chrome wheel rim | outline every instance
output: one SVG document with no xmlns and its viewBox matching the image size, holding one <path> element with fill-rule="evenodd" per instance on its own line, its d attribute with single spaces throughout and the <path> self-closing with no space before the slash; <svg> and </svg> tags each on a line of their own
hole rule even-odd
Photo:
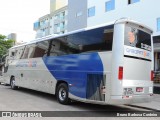
<svg viewBox="0 0 160 120">
<path fill-rule="evenodd" d="M 15 84 L 15 80 L 12 80 L 11 85 L 12 88 L 14 88 Z"/>
<path fill-rule="evenodd" d="M 60 88 L 59 93 L 59 98 L 62 102 L 63 101 L 66 99 L 66 94 L 67 96 L 66 90 L 64 88 Z"/>
</svg>

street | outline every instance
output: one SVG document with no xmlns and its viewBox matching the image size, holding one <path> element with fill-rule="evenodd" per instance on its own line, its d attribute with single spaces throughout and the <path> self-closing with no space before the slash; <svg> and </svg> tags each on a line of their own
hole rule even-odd
<svg viewBox="0 0 160 120">
<path fill-rule="evenodd" d="M 146 109 L 133 107 L 122 105 L 117 106 L 107 105 L 98 105 L 90 104 L 79 102 L 74 102 L 69 105 L 62 105 L 58 103 L 55 96 L 53 95 L 48 94 L 27 89 L 21 88 L 17 90 L 13 90 L 8 86 L 0 85 L 0 111 L 149 111 Z"/>
</svg>

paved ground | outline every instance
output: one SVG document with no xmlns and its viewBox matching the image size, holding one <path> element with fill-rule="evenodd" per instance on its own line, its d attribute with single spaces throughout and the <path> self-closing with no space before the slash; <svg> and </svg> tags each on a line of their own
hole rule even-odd
<svg viewBox="0 0 160 120">
<path fill-rule="evenodd" d="M 62 105 L 57 102 L 56 97 L 52 95 L 39 92 L 31 90 L 25 89 L 16 90 L 12 90 L 9 86 L 0 85 L 0 111 L 93 111 L 91 114 L 93 114 L 93 117 L 95 114 L 99 114 L 95 111 L 108 111 L 108 113 L 116 111 L 149 111 L 146 109 L 141 108 L 126 106 L 122 105 L 118 106 L 104 105 L 106 106 L 89 104 L 79 102 L 75 102 L 70 105 Z M 160 108 L 160 95 L 155 95 L 152 103 L 144 103 L 134 104 L 134 105 L 143 107 L 147 107 L 151 108 L 158 109 Z M 84 113 L 80 112 L 81 113 L 77 113 L 81 116 L 85 115 Z M 97 118 L 93 118 L 91 119 L 95 119 Z M 70 114 L 74 114 L 74 112 L 73 113 Z M 102 116 L 101 119 L 103 119 Z"/>
<path fill-rule="evenodd" d="M 70 105 L 62 105 L 58 103 L 55 96 L 53 95 L 48 94 L 22 88 L 18 90 L 13 90 L 8 86 L 0 85 L 0 111 L 39 111 L 93 111 L 97 110 L 112 111 L 119 111 L 124 110 L 122 111 L 131 110 L 139 110 L 139 109 L 122 106 L 118 106 L 104 105 L 106 106 L 89 104 L 78 102 L 74 102 Z"/>
<path fill-rule="evenodd" d="M 152 102 L 148 103 L 137 103 L 132 105 L 134 105 L 138 106 L 145 107 L 153 109 L 158 110 L 160 111 L 160 95 L 158 94 L 154 94 L 154 98 L 153 98 Z"/>
</svg>

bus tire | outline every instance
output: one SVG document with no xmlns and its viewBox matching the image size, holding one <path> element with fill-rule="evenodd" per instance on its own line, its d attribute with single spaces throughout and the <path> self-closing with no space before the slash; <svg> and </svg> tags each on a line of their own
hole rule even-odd
<svg viewBox="0 0 160 120">
<path fill-rule="evenodd" d="M 70 98 L 69 100 L 68 93 L 69 93 L 68 90 L 69 92 L 68 87 L 66 83 L 62 83 L 58 85 L 56 95 L 58 102 L 62 104 L 66 105 L 70 103 Z"/>
<path fill-rule="evenodd" d="M 16 88 L 17 90 L 17 86 L 15 84 L 15 77 L 12 77 L 11 79 L 10 86 L 11 84 L 11 89 L 15 90 Z"/>
</svg>

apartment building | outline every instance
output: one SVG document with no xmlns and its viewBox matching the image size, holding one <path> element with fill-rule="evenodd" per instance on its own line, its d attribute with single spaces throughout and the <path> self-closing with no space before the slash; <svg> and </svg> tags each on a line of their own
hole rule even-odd
<svg viewBox="0 0 160 120">
<path fill-rule="evenodd" d="M 59 9 L 63 8 L 63 7 L 68 5 L 68 0 L 50 0 L 50 13 L 51 13 Z"/>
<path fill-rule="evenodd" d="M 85 0 L 68 0 L 68 26 L 67 28 L 68 32 L 83 28 L 87 27 L 87 2 L 89 1 Z"/>
<path fill-rule="evenodd" d="M 49 30 L 50 25 L 49 21 L 50 23 L 50 14 L 48 14 L 40 18 L 39 19 L 38 21 L 34 23 L 34 29 L 37 33 L 36 36 L 37 38 L 49 35 L 50 34 L 50 30 L 49 32 L 50 28 Z"/>
<path fill-rule="evenodd" d="M 50 0 L 50 14 L 45 15 L 39 18 L 34 24 L 34 28 L 33 28 L 36 32 L 36 38 L 40 38 L 45 36 L 57 34 L 63 34 L 67 32 L 67 22 L 68 24 L 67 18 L 68 12 L 67 8 L 68 0 Z"/>
<path fill-rule="evenodd" d="M 63 34 L 67 32 L 67 22 L 68 24 L 67 17 L 68 13 L 67 8 L 67 6 L 65 6 L 55 11 L 50 14 L 50 34 Z"/>
<path fill-rule="evenodd" d="M 77 29 L 81 29 L 85 27 L 89 27 L 109 22 L 114 21 L 121 18 L 129 18 L 144 24 L 148 26 L 153 29 L 153 36 L 155 56 L 155 62 L 154 69 L 160 71 L 160 17 L 159 10 L 160 0 L 111 0 L 83 0 L 79 1 L 77 0 L 68 0 L 68 11 L 74 11 L 68 14 L 68 26 L 74 25 L 73 26 L 72 28 L 68 27 L 68 31 L 72 31 L 75 25 L 76 30 Z M 77 17 L 75 12 L 80 13 L 80 16 L 78 13 L 78 17 Z M 71 23 L 75 23 L 79 24 L 78 26 L 73 24 Z M 80 20 L 81 18 L 86 19 L 81 21 Z M 78 3 L 76 4 L 75 5 L 75 1 Z"/>
</svg>

